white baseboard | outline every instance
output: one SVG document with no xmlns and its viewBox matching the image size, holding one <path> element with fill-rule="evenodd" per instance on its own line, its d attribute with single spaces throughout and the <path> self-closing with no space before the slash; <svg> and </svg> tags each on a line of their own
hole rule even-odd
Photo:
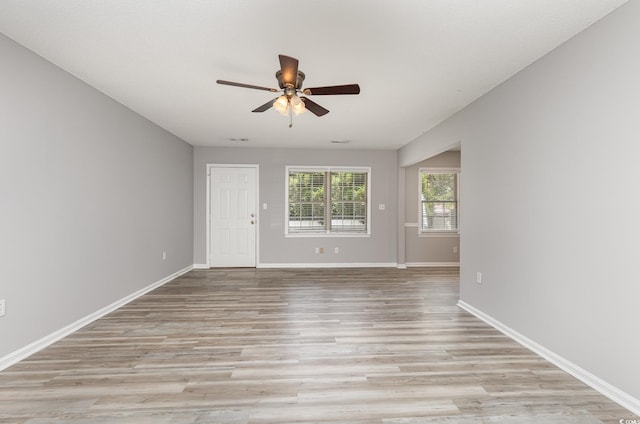
<svg viewBox="0 0 640 424">
<path fill-rule="evenodd" d="M 397 267 L 397 263 L 259 263 L 256 268 L 367 268 L 376 267 L 393 268 Z"/>
<path fill-rule="evenodd" d="M 610 384 L 570 361 L 521 334 L 488 315 L 459 299 L 458 306 L 486 323 L 563 370 L 623 407 L 640 417 L 640 400 L 621 390 Z"/>
<path fill-rule="evenodd" d="M 188 272 L 193 269 L 193 264 L 177 272 L 170 275 L 115 302 L 100 309 L 40 339 L 1 358 L 0 359 L 0 371 L 1 371 L 28 357 L 85 326 L 109 313 L 114 311 L 128 303 L 145 294 Z"/>
<path fill-rule="evenodd" d="M 406 262 L 405 266 L 410 267 L 459 267 L 461 263 L 457 262 Z"/>
<path fill-rule="evenodd" d="M 194 264 L 193 267 L 193 269 L 208 269 L 211 267 L 207 264 Z"/>
</svg>

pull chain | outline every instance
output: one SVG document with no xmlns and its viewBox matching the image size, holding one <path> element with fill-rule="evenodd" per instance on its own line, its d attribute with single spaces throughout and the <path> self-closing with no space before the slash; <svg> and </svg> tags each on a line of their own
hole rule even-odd
<svg viewBox="0 0 640 424">
<path fill-rule="evenodd" d="M 290 105 L 289 109 L 290 121 L 289 128 L 292 128 L 293 120 L 293 109 Z"/>
</svg>

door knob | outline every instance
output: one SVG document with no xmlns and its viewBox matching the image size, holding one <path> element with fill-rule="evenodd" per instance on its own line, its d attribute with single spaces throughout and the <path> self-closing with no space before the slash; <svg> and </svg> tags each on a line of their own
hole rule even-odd
<svg viewBox="0 0 640 424">
<path fill-rule="evenodd" d="M 251 224 L 255 224 L 255 221 L 253 220 L 252 219 Z"/>
<path fill-rule="evenodd" d="M 250 213 L 252 214 L 250 215 L 252 218 L 256 216 L 255 215 L 254 213 Z"/>
</svg>

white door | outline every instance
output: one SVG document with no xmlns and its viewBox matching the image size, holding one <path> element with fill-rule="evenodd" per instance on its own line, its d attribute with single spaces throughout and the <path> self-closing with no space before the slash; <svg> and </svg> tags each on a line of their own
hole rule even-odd
<svg viewBox="0 0 640 424">
<path fill-rule="evenodd" d="M 210 215 L 210 255 L 209 262 L 211 267 L 256 267 L 256 242 L 257 214 L 256 204 L 257 184 L 257 169 L 253 167 L 212 167 L 210 175 L 210 203 L 209 207 Z"/>
</svg>

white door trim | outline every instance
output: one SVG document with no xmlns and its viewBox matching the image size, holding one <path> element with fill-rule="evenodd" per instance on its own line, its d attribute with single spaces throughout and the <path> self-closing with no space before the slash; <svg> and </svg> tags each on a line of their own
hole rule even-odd
<svg viewBox="0 0 640 424">
<path fill-rule="evenodd" d="M 210 180 L 211 170 L 214 168 L 254 168 L 256 171 L 256 195 L 255 193 L 256 208 L 256 266 L 260 263 L 259 248 L 260 244 L 259 235 L 260 216 L 259 189 L 259 164 L 207 164 L 206 167 L 206 262 L 207 268 L 211 268 L 211 255 L 210 257 L 211 242 L 210 238 L 211 222 L 210 200 L 211 193 Z"/>
</svg>

